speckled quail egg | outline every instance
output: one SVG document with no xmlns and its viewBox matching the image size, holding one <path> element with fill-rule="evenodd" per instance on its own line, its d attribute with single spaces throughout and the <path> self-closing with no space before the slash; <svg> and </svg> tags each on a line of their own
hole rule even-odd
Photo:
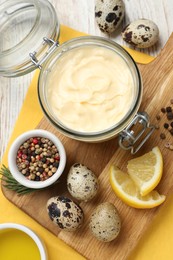
<svg viewBox="0 0 173 260">
<path fill-rule="evenodd" d="M 70 194 L 75 198 L 81 201 L 87 201 L 92 199 L 96 194 L 98 190 L 99 184 L 98 185 L 98 180 L 96 176 L 89 168 L 84 165 L 79 163 L 76 163 L 71 167 L 67 177 L 67 187 Z"/>
<path fill-rule="evenodd" d="M 47 203 L 47 211 L 50 218 L 53 222 L 55 225 L 59 226 L 59 228 L 69 231 L 74 231 L 80 227 L 82 225 L 84 217 L 83 211 L 80 206 L 79 206 L 74 202 L 70 199 L 66 197 L 62 196 L 57 196 L 49 199 Z"/>
<path fill-rule="evenodd" d="M 118 27 L 123 19 L 125 11 L 125 7 L 123 1 L 121 0 L 96 0 L 95 9 L 95 15 L 96 21 L 99 27 L 102 32 L 111 33 L 115 31 Z"/>
<path fill-rule="evenodd" d="M 156 43 L 158 41 L 159 37 L 159 31 L 158 27 L 153 21 L 146 19 L 140 19 L 131 23 L 127 26 L 126 26 L 122 32 L 122 38 L 128 43 L 139 48 L 146 48 L 150 47 Z"/>
<path fill-rule="evenodd" d="M 105 242 L 109 242 L 115 239 L 118 235 L 120 231 L 121 227 L 121 220 L 118 212 L 116 208 L 112 203 L 108 202 L 104 202 L 97 206 L 92 215 L 90 220 L 89 227 L 93 235 L 99 240 Z"/>
</svg>

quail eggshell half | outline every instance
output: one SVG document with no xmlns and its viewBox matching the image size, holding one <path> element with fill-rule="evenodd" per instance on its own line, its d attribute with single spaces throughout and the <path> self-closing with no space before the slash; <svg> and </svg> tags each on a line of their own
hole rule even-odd
<svg viewBox="0 0 173 260">
<path fill-rule="evenodd" d="M 116 208 L 113 204 L 108 202 L 105 202 L 97 206 L 92 215 L 90 220 L 89 227 L 93 235 L 99 240 L 105 242 L 109 242 L 115 239 L 118 235 L 120 231 L 121 227 L 121 220 L 118 212 Z"/>
<path fill-rule="evenodd" d="M 95 15 L 96 21 L 99 27 L 102 32 L 111 33 L 115 31 L 118 27 L 123 19 L 125 11 L 125 7 L 123 1 L 121 0 L 96 0 L 95 9 Z"/>
<path fill-rule="evenodd" d="M 131 23 L 127 26 L 126 26 L 122 32 L 122 38 L 128 43 L 139 48 L 146 48 L 150 47 L 156 43 L 158 41 L 159 37 L 159 31 L 158 27 L 153 21 L 146 19 L 140 19 Z"/>
<path fill-rule="evenodd" d="M 47 211 L 50 218 L 53 222 L 56 225 L 60 228 L 69 231 L 74 231 L 80 227 L 82 225 L 84 217 L 83 210 L 74 202 L 70 199 L 66 197 L 61 196 L 57 196 L 49 199 L 47 203 Z"/>
<path fill-rule="evenodd" d="M 92 199 L 97 193 L 99 187 L 98 180 L 96 176 L 89 168 L 84 165 L 79 163 L 75 163 L 70 169 L 70 170 L 67 177 L 67 186 L 68 190 L 71 195 L 72 196 L 78 200 L 83 201 L 87 201 Z"/>
</svg>

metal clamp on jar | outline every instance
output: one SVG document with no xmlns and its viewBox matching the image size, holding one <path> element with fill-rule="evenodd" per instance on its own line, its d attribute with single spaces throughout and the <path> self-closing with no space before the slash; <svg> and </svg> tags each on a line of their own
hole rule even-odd
<svg viewBox="0 0 173 260">
<path fill-rule="evenodd" d="M 69 137 L 78 140 L 88 142 L 96 142 L 105 141 L 119 135 L 119 145 L 124 149 L 130 149 L 132 153 L 136 153 L 147 140 L 154 130 L 154 126 L 150 126 L 148 116 L 144 113 L 138 113 L 142 97 L 142 83 L 140 74 L 137 66 L 132 58 L 121 46 L 110 40 L 102 37 L 90 36 L 75 38 L 60 45 L 58 41 L 59 33 L 59 23 L 54 9 L 48 1 L 44 0 L 11 0 L 6 3 L 0 5 L 0 23 L 1 33 L 3 41 L 0 44 L 0 75 L 11 77 L 23 75 L 39 67 L 40 71 L 38 86 L 38 94 L 40 103 L 45 115 L 49 120 L 60 132 Z M 23 30 L 23 35 L 22 39 L 15 38 L 16 30 Z M 67 81 L 67 85 L 60 86 L 60 93 L 55 91 L 57 85 Z M 14 37 L 13 45 L 8 45 L 8 37 Z M 135 133 L 133 129 L 134 125 L 142 126 Z M 73 94 L 69 102 L 69 98 L 71 93 Z M 69 71 L 70 67 L 74 71 Z M 55 89 L 50 88 L 55 85 Z M 60 110 L 62 113 L 58 114 Z"/>
<path fill-rule="evenodd" d="M 131 150 L 131 153 L 134 154 L 139 151 L 139 150 L 142 146 L 148 139 L 152 134 L 155 129 L 155 127 L 154 125 L 150 125 L 149 121 L 149 117 L 147 113 L 145 112 L 141 113 L 137 113 L 137 114 L 127 128 L 122 131 L 119 135 L 119 146 L 126 150 Z M 133 129 L 134 125 L 139 125 L 141 126 L 139 130 L 134 131 Z"/>
</svg>

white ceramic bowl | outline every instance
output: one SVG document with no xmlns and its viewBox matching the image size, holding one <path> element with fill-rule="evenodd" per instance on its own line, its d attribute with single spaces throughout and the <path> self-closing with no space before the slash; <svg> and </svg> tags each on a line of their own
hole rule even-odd
<svg viewBox="0 0 173 260">
<path fill-rule="evenodd" d="M 40 254 L 40 258 L 41 260 L 45 260 L 49 259 L 47 257 L 46 249 L 43 243 L 40 238 L 36 235 L 36 233 L 29 228 L 23 225 L 14 223 L 2 223 L 4 224 L 0 224 L 0 230 L 4 230 L 15 229 L 19 230 L 25 233 L 30 237 L 32 238 L 32 239 L 35 243 L 36 244 Z M 10 246 L 9 244 L 9 248 L 10 250 Z"/>
<path fill-rule="evenodd" d="M 8 166 L 11 173 L 16 180 L 21 184 L 26 187 L 36 189 L 44 188 L 49 186 L 56 182 L 62 174 L 66 164 L 66 153 L 63 145 L 59 139 L 53 134 L 45 130 L 35 129 L 36 130 L 31 130 L 22 134 L 22 135 L 18 136 L 16 140 L 13 143 L 10 148 L 8 156 Z M 52 141 L 58 149 L 60 157 L 59 166 L 57 170 L 52 176 L 45 180 L 41 181 L 28 180 L 19 170 L 16 164 L 16 158 L 18 150 L 21 144 L 22 144 L 31 137 L 41 137 L 46 138 Z"/>
</svg>

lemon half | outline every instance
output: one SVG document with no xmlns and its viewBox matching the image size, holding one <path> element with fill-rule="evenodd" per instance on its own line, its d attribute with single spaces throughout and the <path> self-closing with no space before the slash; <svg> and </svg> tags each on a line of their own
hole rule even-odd
<svg viewBox="0 0 173 260">
<path fill-rule="evenodd" d="M 114 165 L 111 167 L 110 174 L 110 181 L 112 188 L 118 197 L 124 202 L 128 205 L 137 208 L 152 208 L 158 206 L 164 202 L 166 197 L 164 195 L 160 195 L 156 190 L 151 191 L 150 193 L 145 196 L 141 196 L 140 191 L 139 189 L 131 178 L 127 173 L 125 173 L 115 166 Z"/>
<path fill-rule="evenodd" d="M 155 147 L 149 152 L 139 157 L 128 161 L 127 169 L 130 176 L 140 190 L 140 194 L 143 196 L 147 195 L 149 193 L 157 186 L 161 179 L 163 171 L 163 160 L 162 155 L 159 148 Z"/>
</svg>

